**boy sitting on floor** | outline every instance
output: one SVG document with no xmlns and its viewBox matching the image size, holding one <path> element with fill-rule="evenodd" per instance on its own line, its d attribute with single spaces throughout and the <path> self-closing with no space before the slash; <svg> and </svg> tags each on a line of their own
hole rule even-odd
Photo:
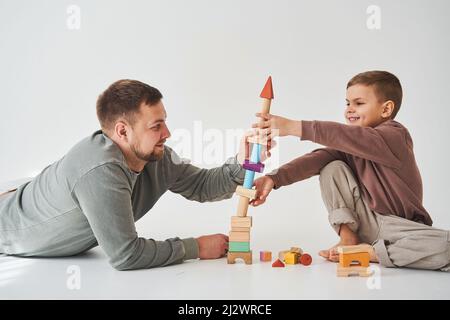
<svg viewBox="0 0 450 320">
<path fill-rule="evenodd" d="M 403 267 L 450 271 L 450 232 L 432 227 L 432 219 L 422 204 L 422 181 L 414 156 L 412 139 L 407 129 L 394 119 L 400 109 L 402 98 L 402 87 L 397 77 L 389 72 L 381 71 L 368 71 L 355 76 L 347 83 L 347 107 L 344 112 L 347 124 L 325 121 L 296 121 L 273 115 L 256 114 L 263 120 L 252 126 L 267 130 L 270 139 L 277 135 L 282 136 L 293 135 L 325 146 L 293 160 L 271 173 L 254 181 L 257 192 L 256 199 L 251 203 L 255 206 L 264 203 L 270 191 L 320 174 L 320 185 L 323 199 L 328 212 L 331 225 L 340 237 L 340 243 L 327 250 L 323 250 L 318 254 L 331 261 L 338 261 L 337 246 L 367 243 L 372 245 L 371 260 L 388 267 Z"/>
</svg>

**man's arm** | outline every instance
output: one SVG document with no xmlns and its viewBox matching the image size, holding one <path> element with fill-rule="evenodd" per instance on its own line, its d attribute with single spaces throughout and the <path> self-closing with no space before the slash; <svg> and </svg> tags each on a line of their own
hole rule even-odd
<svg viewBox="0 0 450 320">
<path fill-rule="evenodd" d="M 166 171 L 169 176 L 169 190 L 180 194 L 187 199 L 201 202 L 212 201 L 216 201 L 231 198 L 238 184 L 242 184 L 245 176 L 245 171 L 238 162 L 236 156 L 229 159 L 220 167 L 209 169 L 202 169 L 188 163 L 182 162 L 178 155 L 171 149 L 167 147 L 167 158 L 166 162 L 168 167 Z"/>
<path fill-rule="evenodd" d="M 149 268 L 179 263 L 189 259 L 198 258 L 198 245 L 196 240 L 192 238 L 185 239 L 173 238 L 162 241 L 138 237 L 135 227 L 133 216 L 131 200 L 131 182 L 121 165 L 106 164 L 93 169 L 82 177 L 76 184 L 72 192 L 73 197 L 86 217 L 100 246 L 108 256 L 113 267 L 119 270 L 123 270 Z"/>
</svg>

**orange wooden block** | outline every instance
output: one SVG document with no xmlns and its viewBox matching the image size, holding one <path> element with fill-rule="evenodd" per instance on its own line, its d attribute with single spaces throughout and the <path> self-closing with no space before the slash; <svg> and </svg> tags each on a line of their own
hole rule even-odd
<svg viewBox="0 0 450 320">
<path fill-rule="evenodd" d="M 340 253 L 339 256 L 339 263 L 341 267 L 350 267 L 354 266 L 363 267 L 368 267 L 370 263 L 370 254 L 367 252 L 361 252 L 357 253 Z"/>
<path fill-rule="evenodd" d="M 272 259 L 272 252 L 270 251 L 260 251 L 260 261 L 266 262 L 270 262 Z"/>
</svg>

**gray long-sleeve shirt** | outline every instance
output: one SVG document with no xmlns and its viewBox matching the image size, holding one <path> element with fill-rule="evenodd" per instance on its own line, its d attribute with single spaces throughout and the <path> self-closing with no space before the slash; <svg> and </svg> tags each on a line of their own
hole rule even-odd
<svg viewBox="0 0 450 320">
<path fill-rule="evenodd" d="M 165 155 L 161 160 L 147 163 L 143 171 L 138 174 L 129 169 L 118 146 L 101 131 L 95 133 L 79 142 L 60 160 L 47 167 L 31 181 L 19 187 L 17 191 L 0 196 L 0 252 L 11 255 L 24 256 L 66 256 L 78 254 L 98 245 L 105 251 L 113 267 L 119 270 L 148 268 L 173 264 L 198 257 L 198 245 L 194 238 L 180 239 L 176 237 L 162 241 L 138 237 L 134 223 L 147 213 L 161 196 L 168 190 L 180 194 L 188 199 L 201 202 L 214 201 L 230 198 L 238 184 L 242 184 L 245 172 L 237 162 L 235 157 L 229 159 L 223 166 L 211 169 L 201 169 L 182 161 L 174 151 L 165 146 Z"/>
</svg>

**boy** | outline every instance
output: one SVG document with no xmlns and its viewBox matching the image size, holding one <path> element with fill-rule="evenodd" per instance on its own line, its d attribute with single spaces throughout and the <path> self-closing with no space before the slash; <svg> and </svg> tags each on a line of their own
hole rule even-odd
<svg viewBox="0 0 450 320">
<path fill-rule="evenodd" d="M 303 180 L 315 175 L 320 175 L 320 183 L 323 200 L 328 211 L 330 223 L 340 237 L 340 242 L 335 246 L 327 250 L 323 250 L 318 254 L 331 261 L 338 261 L 337 246 L 367 243 L 372 244 L 371 261 L 390 267 L 404 267 L 450 271 L 450 232 L 431 227 L 432 220 L 422 204 L 422 184 L 420 174 L 414 157 L 412 140 L 408 130 L 394 119 L 400 109 L 402 98 L 402 90 L 400 82 L 395 75 L 384 71 L 369 71 L 357 75 L 351 79 L 347 85 L 347 106 L 345 110 L 346 125 L 327 121 L 296 121 L 273 115 L 256 114 L 263 120 L 252 126 L 268 130 L 269 139 L 276 134 L 280 136 L 292 135 L 324 145 L 326 148 L 317 149 L 282 166 L 277 170 L 254 181 L 258 196 L 252 203 L 255 207 L 263 203 L 271 190 Z"/>
</svg>

